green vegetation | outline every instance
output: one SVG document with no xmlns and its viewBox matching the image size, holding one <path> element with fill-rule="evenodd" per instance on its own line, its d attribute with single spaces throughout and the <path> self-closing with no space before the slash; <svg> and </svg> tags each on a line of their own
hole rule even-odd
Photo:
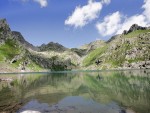
<svg viewBox="0 0 150 113">
<path fill-rule="evenodd" d="M 150 30 L 137 30 L 125 35 L 120 36 L 122 37 L 117 37 L 113 42 L 106 44 L 108 45 L 102 48 L 99 48 L 90 52 L 85 58 L 83 61 L 83 66 L 87 67 L 91 65 L 96 65 L 95 62 L 97 60 L 99 60 L 103 62 L 99 64 L 98 68 L 102 69 L 115 68 L 122 67 L 127 60 L 127 63 L 130 63 L 149 60 L 149 42 L 148 44 L 149 38 L 149 34 L 145 34 L 148 32 L 150 32 Z M 133 37 L 135 37 L 135 39 L 130 39 Z"/>
<path fill-rule="evenodd" d="M 112 64 L 112 65 L 114 68 L 122 65 L 125 60 L 125 54 L 127 50 L 128 49 L 129 49 L 128 45 L 127 47 L 126 44 L 122 44 L 124 45 L 119 46 L 119 48 L 115 50 L 111 50 L 110 53 L 111 51 L 111 55 L 107 55 L 106 58 L 106 62 L 110 64 Z"/>
<path fill-rule="evenodd" d="M 128 62 L 131 63 L 140 61 L 144 61 L 145 60 L 144 57 L 141 58 L 129 59 Z"/>
<path fill-rule="evenodd" d="M 2 55 L 0 51 L 0 61 L 3 61 L 4 60 L 4 56 L 3 53 Z"/>
<path fill-rule="evenodd" d="M 0 34 L 3 30 L 2 27 L 1 29 L 0 27 Z"/>
<path fill-rule="evenodd" d="M 27 65 L 28 68 L 34 71 L 39 71 L 44 69 L 38 65 L 32 61 L 31 60 L 30 64 Z"/>
<path fill-rule="evenodd" d="M 150 30 L 138 30 L 134 31 L 126 35 L 123 36 L 126 38 L 131 38 L 136 37 L 141 34 L 148 33 L 146 32 L 150 32 Z"/>
<path fill-rule="evenodd" d="M 63 66 L 61 65 L 54 65 L 53 63 L 51 70 L 54 71 L 62 71 L 67 69 Z"/>
<path fill-rule="evenodd" d="M 11 60 L 13 58 L 17 55 L 20 54 L 21 50 L 22 49 L 19 49 L 18 45 L 16 43 L 13 39 L 7 39 L 5 43 L 6 44 L 1 45 L 0 48 L 0 61 L 3 61 L 5 59 Z"/>
<path fill-rule="evenodd" d="M 107 47 L 108 46 L 104 46 L 104 47 L 96 49 L 96 50 L 91 51 L 88 55 L 89 56 L 85 56 L 87 57 L 83 60 L 83 66 L 88 66 L 95 63 L 95 60 L 98 58 L 106 51 Z"/>
<path fill-rule="evenodd" d="M 23 62 L 27 60 L 29 58 L 27 57 L 28 51 L 24 50 L 21 46 L 20 48 L 18 44 L 15 40 L 11 39 L 7 39 L 4 44 L 0 46 L 0 61 L 3 62 L 10 61 L 16 56 L 22 54 L 24 54 L 21 58 L 20 56 L 20 59 L 17 59 L 17 61 L 9 65 L 11 68 L 18 68 L 21 64 L 22 66 Z M 32 61 L 30 60 L 29 64 L 27 64 L 26 68 L 30 70 L 37 71 L 39 71 L 43 69 L 44 68 L 42 68 L 38 65 Z M 22 52 L 25 52 L 25 55 L 24 53 Z"/>
<path fill-rule="evenodd" d="M 137 30 L 125 35 L 117 35 L 113 37 L 113 41 L 109 41 L 109 43 L 102 41 L 95 41 L 85 45 L 85 49 L 71 48 L 70 51 L 61 45 L 57 43 L 52 42 L 46 45 L 39 47 L 43 52 L 35 51 L 39 49 L 37 47 L 36 49 L 32 51 L 28 51 L 28 49 L 26 48 L 30 48 L 30 44 L 29 47 L 27 42 L 21 43 L 18 39 L 23 37 L 13 36 L 11 36 L 11 33 L 7 35 L 6 36 L 10 36 L 9 37 L 0 37 L 1 42 L 5 43 L 0 45 L 0 62 L 7 66 L 3 66 L 2 65 L 2 69 L 7 71 L 7 68 L 9 71 L 13 68 L 14 70 L 23 69 L 38 71 L 44 68 L 50 69 L 54 71 L 60 71 L 75 68 L 80 68 L 80 66 L 82 66 L 88 69 L 91 67 L 96 69 L 96 68 L 100 69 L 117 68 L 124 66 L 131 67 L 135 68 L 134 67 L 127 64 L 129 63 L 141 61 L 145 61 L 150 59 L 149 52 L 149 43 L 150 37 L 149 39 L 150 33 L 149 35 L 150 30 Z M 5 36 L 5 30 L 6 29 L 0 28 L 0 35 L 2 34 Z M 98 62 L 96 67 L 95 61 L 96 62 Z M 25 43 L 27 43 L 27 47 L 26 47 Z M 48 52 L 47 53 L 48 50 L 53 50 Z M 135 64 L 136 65 L 135 67 L 140 64 Z M 14 39 L 11 38 L 14 37 Z M 131 38 L 134 37 L 136 38 Z M 32 45 L 31 48 L 32 50 Z M 125 62 L 128 61 L 127 63 Z M 9 69 L 10 66 L 10 70 Z"/>
</svg>

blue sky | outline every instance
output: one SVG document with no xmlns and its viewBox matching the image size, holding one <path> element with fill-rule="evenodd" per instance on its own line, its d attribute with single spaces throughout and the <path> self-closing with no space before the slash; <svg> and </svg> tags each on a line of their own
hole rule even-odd
<svg viewBox="0 0 150 113">
<path fill-rule="evenodd" d="M 150 21 L 150 17 L 147 16 L 150 15 L 150 0 L 93 0 L 0 0 L 0 18 L 6 18 L 12 30 L 21 32 L 25 39 L 34 45 L 40 45 L 44 43 L 46 44 L 51 41 L 60 43 L 65 46 L 70 48 L 74 47 L 78 47 L 82 45 L 98 39 L 107 40 L 113 35 L 120 33 L 125 29 L 129 29 L 132 24 L 136 23 L 143 26 L 149 26 Z"/>
</svg>

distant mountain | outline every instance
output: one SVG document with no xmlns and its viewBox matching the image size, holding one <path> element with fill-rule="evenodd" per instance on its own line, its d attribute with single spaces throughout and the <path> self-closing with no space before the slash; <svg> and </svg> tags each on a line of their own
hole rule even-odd
<svg viewBox="0 0 150 113">
<path fill-rule="evenodd" d="M 82 46 L 78 48 L 73 48 L 69 49 L 58 43 L 50 42 L 47 44 L 43 44 L 38 47 L 36 47 L 25 40 L 21 33 L 16 31 L 12 31 L 7 23 L 6 19 L 0 19 L 0 68 L 1 72 L 9 72 L 32 71 L 47 71 L 51 70 L 52 71 L 78 69 L 115 69 L 129 69 L 136 68 L 134 69 L 146 68 L 150 68 L 150 27 L 141 27 L 136 24 L 132 25 L 128 31 L 124 31 L 122 34 L 114 36 L 106 42 L 101 40 L 98 40 Z"/>
<path fill-rule="evenodd" d="M 43 44 L 40 46 L 39 47 L 40 51 L 54 51 L 63 52 L 67 50 L 67 48 L 58 43 L 50 42 L 47 44 Z"/>
</svg>

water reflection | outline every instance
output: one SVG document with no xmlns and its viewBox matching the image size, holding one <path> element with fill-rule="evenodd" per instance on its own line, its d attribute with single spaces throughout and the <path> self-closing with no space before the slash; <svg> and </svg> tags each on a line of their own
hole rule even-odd
<svg viewBox="0 0 150 113">
<path fill-rule="evenodd" d="M 58 113 L 120 113 L 122 109 L 122 108 L 119 107 L 116 103 L 112 102 L 108 104 L 104 105 L 106 104 L 101 104 L 96 102 L 91 99 L 86 99 L 79 96 L 70 96 L 68 97 L 67 97 L 62 100 L 57 104 L 55 104 L 51 106 L 50 106 L 46 103 L 41 103 L 36 100 L 33 100 L 29 102 L 18 111 L 18 113 L 20 112 L 29 111 L 27 112 L 32 111 L 37 111 L 42 113 L 46 112 L 51 113 L 55 113 L 53 112 Z"/>
<path fill-rule="evenodd" d="M 150 70 L 133 70 L 131 71 L 118 71 L 96 72 L 84 72 L 62 73 L 37 74 L 15 75 L 16 79 L 10 83 L 0 83 L 0 106 L 7 105 L 13 102 L 22 103 L 25 105 L 20 109 L 20 111 L 24 109 L 32 110 L 30 104 L 32 103 L 34 110 L 36 110 L 33 103 L 37 106 L 46 105 L 45 109 L 49 109 L 51 110 L 57 106 L 62 109 L 65 113 L 79 113 L 77 112 L 92 113 L 126 113 L 124 112 L 133 113 L 135 112 L 140 113 L 149 113 L 150 109 Z M 0 111 L 4 111 L 4 107 L 0 107 Z M 37 110 L 38 111 L 42 110 L 42 108 L 38 107 Z M 67 111 L 66 112 L 63 110 L 70 110 L 69 112 Z M 8 76 L 14 76 L 13 74 Z M 0 75 L 0 77 L 3 76 L 5 75 Z M 52 111 L 57 110 L 56 108 Z"/>
</svg>

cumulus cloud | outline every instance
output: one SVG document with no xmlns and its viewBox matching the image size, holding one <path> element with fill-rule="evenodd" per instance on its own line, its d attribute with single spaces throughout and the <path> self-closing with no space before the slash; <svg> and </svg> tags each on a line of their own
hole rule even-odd
<svg viewBox="0 0 150 113">
<path fill-rule="evenodd" d="M 150 23 L 150 15 L 149 17 L 150 13 L 150 0 L 144 0 L 144 5 L 141 7 L 145 9 L 144 10 L 143 14 L 146 18 L 149 23 Z"/>
<path fill-rule="evenodd" d="M 147 21 L 144 19 L 146 19 L 144 15 L 135 15 L 133 16 L 132 16 L 128 18 L 122 23 L 121 28 L 120 26 L 117 30 L 117 34 L 121 34 L 124 30 L 128 30 L 131 26 L 132 25 L 136 23 L 137 24 L 141 26 L 147 26 Z"/>
<path fill-rule="evenodd" d="M 150 6 L 150 0 L 145 0 L 143 6 L 141 7 L 145 9 L 144 10 L 141 14 L 136 14 L 132 16 L 128 17 L 125 18 L 125 15 L 122 14 L 118 11 L 110 15 L 105 16 L 103 22 L 98 22 L 96 25 L 96 27 L 100 35 L 104 36 L 108 36 L 116 34 L 120 34 L 125 30 L 127 30 L 132 26 L 130 25 L 137 24 L 141 26 L 149 26 L 150 24 L 150 9 L 149 4 Z"/>
<path fill-rule="evenodd" d="M 71 16 L 70 15 L 66 21 L 65 19 L 65 25 L 68 25 L 76 27 L 82 27 L 84 26 L 93 20 L 97 18 L 98 18 L 100 12 L 102 8 L 103 3 L 101 2 L 97 2 L 92 0 L 89 0 L 87 5 L 83 6 L 84 7 L 78 6 L 77 6 Z M 109 1 L 110 0 L 104 0 L 103 2 L 105 1 L 105 3 L 108 3 Z"/>
<path fill-rule="evenodd" d="M 102 23 L 98 23 L 97 22 L 96 27 L 101 35 L 104 36 L 110 35 L 116 33 L 116 31 L 120 28 L 121 20 L 123 17 L 118 11 L 114 13 L 105 17 L 103 22 Z"/>
</svg>

